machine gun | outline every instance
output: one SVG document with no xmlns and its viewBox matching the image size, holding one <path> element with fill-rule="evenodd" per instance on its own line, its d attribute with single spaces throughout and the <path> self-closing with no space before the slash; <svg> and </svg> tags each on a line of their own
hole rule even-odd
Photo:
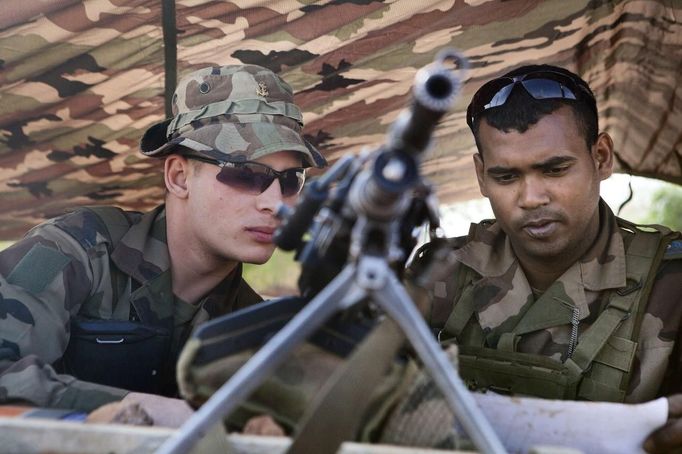
<svg viewBox="0 0 682 454">
<path fill-rule="evenodd" d="M 275 236 L 276 244 L 286 250 L 297 250 L 302 272 L 299 283 L 304 297 L 312 299 L 211 397 L 159 451 L 165 454 L 185 453 L 215 424 L 235 409 L 284 361 L 294 348 L 310 336 L 337 312 L 365 303 L 370 303 L 393 319 L 402 330 L 443 394 L 449 406 L 476 446 L 482 453 L 505 453 L 504 448 L 430 331 L 399 279 L 401 271 L 411 247 L 410 230 L 425 220 L 438 221 L 429 199 L 431 191 L 419 174 L 419 162 L 428 146 L 437 123 L 452 105 L 458 94 L 460 82 L 451 66 L 456 65 L 463 71 L 467 61 L 455 51 L 445 50 L 438 54 L 434 62 L 418 71 L 413 90 L 413 102 L 410 108 L 402 112 L 389 131 L 386 142 L 375 151 L 340 159 L 325 175 L 308 185 L 298 203 L 291 211 L 280 210 L 284 221 Z M 304 240 L 305 233 L 309 233 L 309 240 Z"/>
<path fill-rule="evenodd" d="M 431 187 L 419 174 L 419 160 L 430 144 L 431 136 L 439 119 L 446 113 L 456 98 L 459 90 L 459 80 L 442 63 L 454 56 L 450 51 L 437 56 L 436 63 L 421 70 L 417 75 L 413 92 L 413 103 L 410 109 L 404 110 L 391 127 L 386 142 L 376 150 L 363 152 L 360 156 L 344 156 L 323 175 L 306 186 L 294 209 L 281 205 L 278 215 L 284 222 L 275 234 L 274 241 L 281 249 L 289 251 L 296 250 L 296 260 L 301 263 L 301 273 L 298 284 L 302 296 L 311 298 L 329 283 L 349 260 L 355 260 L 361 251 L 365 254 L 385 257 L 393 271 L 401 278 L 405 261 L 416 244 L 413 230 L 427 222 L 433 233 L 439 226 L 437 203 Z M 465 60 L 457 56 L 461 65 Z M 304 239 L 309 231 L 310 240 Z"/>
</svg>

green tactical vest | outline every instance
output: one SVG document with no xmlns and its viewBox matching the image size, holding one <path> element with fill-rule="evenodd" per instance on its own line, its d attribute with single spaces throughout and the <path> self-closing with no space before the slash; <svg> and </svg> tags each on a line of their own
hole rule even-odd
<svg viewBox="0 0 682 454">
<path fill-rule="evenodd" d="M 577 345 L 571 356 L 563 363 L 549 357 L 515 351 L 519 335 L 513 331 L 503 334 L 496 348 L 484 347 L 482 338 L 470 339 L 462 338 L 464 329 L 474 312 L 473 283 L 473 271 L 468 270 L 459 281 L 460 296 L 439 337 L 443 342 L 458 342 L 460 375 L 471 389 L 484 390 L 488 389 L 499 393 L 523 395 L 552 399 L 623 402 L 626 396 L 634 361 L 640 325 L 657 270 L 667 246 L 676 235 L 663 227 L 645 229 L 618 218 L 618 223 L 625 236 L 627 281 L 626 286 L 611 292 L 603 310 L 592 325 L 579 337 Z"/>
</svg>

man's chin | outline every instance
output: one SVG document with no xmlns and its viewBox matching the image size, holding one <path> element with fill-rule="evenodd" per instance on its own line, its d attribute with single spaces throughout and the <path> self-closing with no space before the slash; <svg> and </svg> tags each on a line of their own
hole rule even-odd
<svg viewBox="0 0 682 454">
<path fill-rule="evenodd" d="M 537 247 L 526 248 L 526 255 L 536 260 L 541 261 L 553 261 L 565 255 L 567 251 L 561 248 L 542 247 L 542 244 Z"/>
<path fill-rule="evenodd" d="M 563 247 L 558 247 L 555 239 L 554 241 L 550 240 L 530 239 L 526 237 L 521 241 L 517 240 L 512 242 L 513 247 L 517 254 L 518 255 L 523 255 L 538 260 L 549 260 L 557 257 L 565 252 Z"/>
<path fill-rule="evenodd" d="M 272 256 L 274 252 L 274 248 L 271 250 L 265 251 L 258 253 L 251 254 L 243 258 L 241 262 L 257 265 L 262 265 L 269 261 Z"/>
</svg>

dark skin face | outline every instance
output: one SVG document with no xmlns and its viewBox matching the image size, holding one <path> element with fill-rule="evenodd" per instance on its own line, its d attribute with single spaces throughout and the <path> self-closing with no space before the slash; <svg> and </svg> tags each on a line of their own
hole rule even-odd
<svg viewBox="0 0 682 454">
<path fill-rule="evenodd" d="M 599 228 L 598 200 L 600 182 L 612 175 L 613 145 L 609 136 L 603 132 L 592 147 L 588 148 L 569 107 L 562 107 L 522 133 L 516 131 L 504 132 L 493 128 L 483 119 L 478 130 L 482 156 L 476 153 L 474 161 L 481 194 L 488 198 L 496 218 L 507 235 L 531 285 L 538 290 L 544 290 L 586 252 L 595 239 Z"/>
</svg>

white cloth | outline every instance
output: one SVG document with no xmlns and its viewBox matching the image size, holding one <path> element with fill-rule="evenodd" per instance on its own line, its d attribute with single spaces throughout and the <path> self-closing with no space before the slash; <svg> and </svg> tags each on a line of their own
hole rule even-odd
<svg viewBox="0 0 682 454">
<path fill-rule="evenodd" d="M 643 453 L 642 443 L 651 432 L 660 427 L 667 421 L 668 403 L 667 398 L 662 398 L 642 404 L 620 404 L 600 402 L 564 401 L 502 396 L 492 393 L 473 393 L 475 399 L 484 414 L 488 419 L 503 444 L 510 453 L 526 453 L 534 446 L 554 446 L 578 449 L 586 454 L 638 454 Z"/>
</svg>

